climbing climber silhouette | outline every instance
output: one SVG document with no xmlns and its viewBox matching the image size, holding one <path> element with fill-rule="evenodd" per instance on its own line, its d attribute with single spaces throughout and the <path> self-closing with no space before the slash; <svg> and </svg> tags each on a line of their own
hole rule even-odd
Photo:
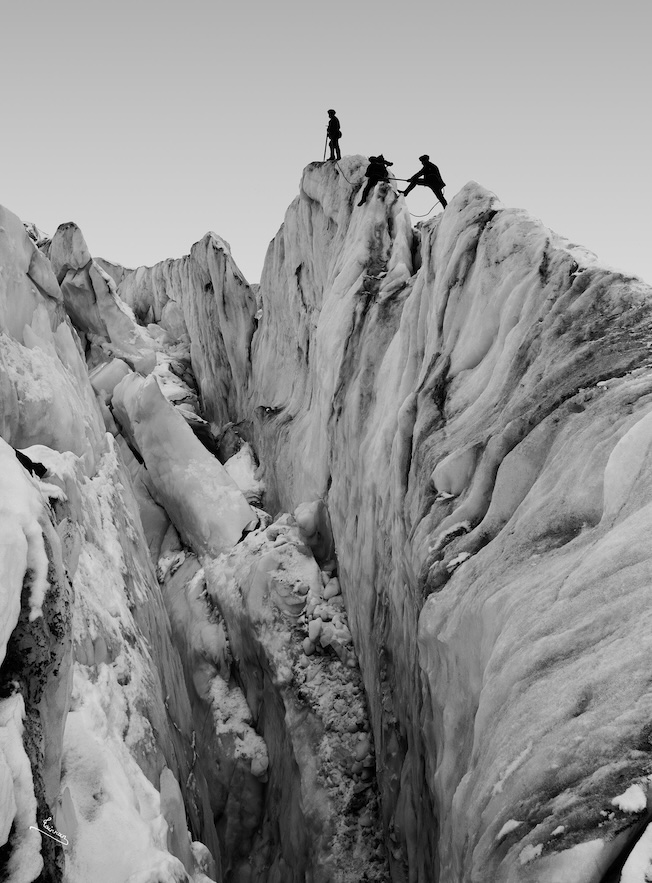
<svg viewBox="0 0 652 883">
<path fill-rule="evenodd" d="M 361 206 L 366 202 L 367 197 L 376 184 L 381 181 L 389 181 L 389 176 L 386 167 L 393 166 L 392 162 L 385 160 L 381 153 L 378 157 L 374 156 L 369 156 L 369 164 L 365 172 L 365 174 L 368 179 L 358 205 Z"/>
<path fill-rule="evenodd" d="M 422 169 L 410 178 L 408 187 L 402 192 L 405 197 L 418 185 L 428 186 L 433 191 L 444 208 L 447 206 L 447 202 L 443 195 L 443 188 L 446 186 L 441 175 L 438 167 L 430 161 L 429 155 L 424 154 L 418 158 L 422 164 Z"/>
<path fill-rule="evenodd" d="M 342 134 L 339 121 L 333 108 L 328 110 L 329 121 L 327 127 L 327 139 L 330 149 L 330 154 L 329 161 L 340 160 L 341 156 L 339 145 L 339 140 Z"/>
</svg>

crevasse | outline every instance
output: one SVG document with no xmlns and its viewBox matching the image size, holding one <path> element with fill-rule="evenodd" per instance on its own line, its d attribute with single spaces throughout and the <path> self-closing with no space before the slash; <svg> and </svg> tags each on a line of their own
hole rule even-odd
<svg viewBox="0 0 652 883">
<path fill-rule="evenodd" d="M 363 208 L 355 204 L 365 158 L 347 156 L 340 164 L 311 164 L 269 250 L 259 288 L 247 285 L 222 239 L 210 233 L 185 258 L 131 271 L 91 257 L 78 227 L 64 225 L 37 249 L 16 217 L 3 210 L 0 239 L 0 367 L 5 593 L 0 704 L 0 866 L 10 879 L 88 881 L 395 881 L 642 881 L 651 866 L 646 806 L 623 795 L 648 793 L 650 696 L 647 684 L 651 434 L 650 289 L 638 280 L 606 268 L 592 255 L 472 182 L 451 200 L 445 212 L 413 229 L 405 201 L 381 183 Z M 35 830 L 52 816 L 67 846 Z M 45 468 L 40 478 L 19 464 L 12 447 Z"/>
</svg>

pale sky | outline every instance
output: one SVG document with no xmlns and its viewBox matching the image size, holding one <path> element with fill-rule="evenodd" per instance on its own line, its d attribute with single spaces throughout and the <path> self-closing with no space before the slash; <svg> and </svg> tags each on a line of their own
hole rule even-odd
<svg viewBox="0 0 652 883">
<path fill-rule="evenodd" d="M 132 267 L 182 255 L 210 229 L 229 241 L 234 259 L 250 282 L 258 282 L 266 250 L 297 190 L 304 165 L 323 158 L 327 109 L 335 107 L 343 129 L 342 154 L 382 154 L 394 162 L 393 173 L 404 178 L 419 169 L 418 156 L 425 152 L 441 167 L 449 200 L 469 179 L 495 192 L 505 205 L 526 209 L 558 233 L 595 252 L 604 263 L 652 280 L 652 183 L 650 179 L 652 54 L 649 50 L 652 10 L 643 0 L 548 0 L 419 0 L 393 4 L 363 0 L 248 2 L 244 0 L 111 0 L 0 0 L 0 74 L 2 78 L 1 204 L 51 235 L 63 221 L 79 223 L 92 254 Z M 419 188 L 407 200 L 413 214 L 426 212 L 435 200 Z"/>
</svg>

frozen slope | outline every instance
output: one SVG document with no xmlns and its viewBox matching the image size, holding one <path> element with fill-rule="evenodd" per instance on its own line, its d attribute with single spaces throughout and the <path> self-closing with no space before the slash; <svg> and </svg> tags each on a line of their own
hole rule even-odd
<svg viewBox="0 0 652 883">
<path fill-rule="evenodd" d="M 67 317 L 64 298 L 50 263 L 35 247 L 18 218 L 0 209 L 0 465 L 0 584 L 1 588 L 0 668 L 0 877 L 13 883 L 60 883 L 189 880 L 207 883 L 203 868 L 216 872 L 205 845 L 191 846 L 186 825 L 220 858 L 204 771 L 193 755 L 191 707 L 178 652 L 172 644 L 170 624 L 150 557 L 130 479 L 113 438 L 106 433 L 102 413 L 91 385 L 78 334 Z M 142 331 L 115 298 L 115 288 L 102 279 L 102 297 L 92 285 L 78 284 L 75 317 L 79 326 L 108 311 L 115 314 L 108 327 L 128 329 L 130 341 L 143 339 Z M 82 237 L 72 237 L 89 276 L 95 271 L 79 247 Z M 98 353 L 109 339 L 97 330 Z"/>
<path fill-rule="evenodd" d="M 322 506 L 303 508 L 296 517 L 283 522 L 293 541 L 246 501 L 264 493 L 251 451 L 231 428 L 218 442 L 197 411 L 196 378 L 188 362 L 193 347 L 186 329 L 149 321 L 146 330 L 117 295 L 113 280 L 89 254 L 80 230 L 73 224 L 62 225 L 51 241 L 39 237 L 50 263 L 36 249 L 17 218 L 5 214 L 8 239 L 3 257 L 3 315 L 12 318 L 0 339 L 3 428 L 0 512 L 3 528 L 0 580 L 6 613 L 0 633 L 0 876 L 16 883 L 206 883 L 301 882 L 308 872 L 316 882 L 388 880 L 368 716 L 332 555 L 317 562 L 310 549 L 322 549 L 313 522 L 327 523 Z M 224 250 L 225 280 L 236 279 L 246 288 L 239 313 L 229 301 L 232 291 L 201 286 L 205 318 L 221 300 L 227 318 L 240 316 L 251 336 L 253 296 Z M 217 448 L 240 450 L 224 467 L 215 456 Z M 228 348 L 241 352 L 229 321 L 223 322 Z M 245 396 L 228 375 L 223 386 Z M 253 597 L 241 613 L 233 600 Z M 214 342 L 222 331 L 215 325 L 208 340 Z M 253 608 L 272 627 L 262 629 Z M 269 576 L 270 561 L 280 574 Z"/>
<path fill-rule="evenodd" d="M 421 227 L 418 259 L 402 201 L 382 184 L 364 208 L 353 207 L 345 184 L 329 165 L 307 168 L 300 193 L 271 249 L 260 289 L 264 312 L 254 346 L 255 403 L 274 407 L 259 413 L 255 436 L 267 475 L 284 507 L 319 494 L 328 500 L 347 609 L 371 704 L 388 829 L 403 847 L 394 875 L 411 879 L 452 881 L 581 879 L 571 872 L 574 844 L 597 841 L 582 879 L 599 881 L 623 839 L 618 834 L 646 816 L 615 811 L 611 799 L 650 773 L 648 737 L 650 698 L 644 661 L 649 650 L 650 520 L 650 412 L 652 408 L 651 289 L 599 266 L 592 256 L 556 236 L 522 211 L 506 209 L 484 188 L 470 183 L 454 198 L 445 213 Z M 265 382 L 266 368 L 273 361 L 281 374 Z M 297 331 L 282 336 L 291 311 Z"/>
<path fill-rule="evenodd" d="M 17 595 L 22 576 L 7 568 L 2 706 L 0 859 L 22 863 L 34 880 L 40 855 L 54 882 L 62 879 L 63 851 L 30 844 L 29 821 L 50 808 L 75 847 L 64 855 L 68 880 L 97 879 L 109 860 L 99 843 L 100 831 L 128 817 L 131 883 L 208 875 L 229 883 L 270 883 L 356 879 L 454 883 L 643 883 L 652 866 L 647 826 L 650 759 L 649 622 L 652 410 L 651 288 L 600 265 L 597 259 L 472 182 L 453 198 L 445 212 L 416 228 L 391 184 L 380 184 L 363 208 L 356 205 L 366 159 L 348 156 L 339 165 L 312 163 L 270 249 L 257 295 L 240 276 L 224 242 L 210 233 L 186 258 L 131 272 L 98 273 L 73 224 L 61 227 L 48 265 L 13 217 L 6 214 L 1 343 L 2 439 L 47 466 L 51 511 L 27 491 L 37 483 L 2 449 L 23 504 L 1 514 L 12 525 L 12 566 L 33 580 L 24 563 L 44 536 L 50 588 Z M 195 383 L 179 354 L 188 347 L 202 411 L 222 456 L 247 438 L 260 464 L 253 481 L 275 520 L 253 511 L 180 419 Z M 193 836 L 201 836 L 217 861 L 187 840 L 179 791 Z M 39 627 L 38 652 L 27 667 L 21 662 Z M 42 732 L 56 735 L 44 756 Z M 85 366 L 75 335 L 87 342 Z"/>
<path fill-rule="evenodd" d="M 231 257 L 228 244 L 215 234 L 210 233 L 192 247 L 190 254 L 179 259 L 166 261 L 151 268 L 141 267 L 126 276 L 117 288 L 120 298 L 132 307 L 141 322 L 157 323 L 174 340 L 190 337 L 193 370 L 196 376 L 205 417 L 220 424 L 233 420 L 236 413 L 242 410 L 248 387 L 249 359 L 256 309 L 255 297 Z"/>
<path fill-rule="evenodd" d="M 260 288 L 262 315 L 252 348 L 250 415 L 271 503 L 285 510 L 314 497 L 326 499 L 332 520 L 343 591 L 371 707 L 385 817 L 395 880 L 573 880 L 579 854 L 585 880 L 600 881 L 612 858 L 647 816 L 616 809 L 611 800 L 648 775 L 647 592 L 650 581 L 649 413 L 652 408 L 650 288 L 601 266 L 593 255 L 553 234 L 525 212 L 503 207 L 495 196 L 472 182 L 455 197 L 444 214 L 412 230 L 403 200 L 384 184 L 362 209 L 355 205 L 355 190 L 331 163 L 305 169 L 301 189 L 269 251 Z M 348 157 L 341 165 L 350 182 L 361 181 L 362 159 Z"/>
<path fill-rule="evenodd" d="M 165 398 L 154 377 L 145 378 L 133 373 L 124 378 L 114 390 L 112 399 L 114 411 L 143 459 L 154 488 L 154 493 L 181 535 L 197 550 L 218 554 L 231 548 L 240 538 L 245 530 L 257 526 L 258 518 L 235 483 L 221 464 L 196 438 L 184 419 Z"/>
</svg>

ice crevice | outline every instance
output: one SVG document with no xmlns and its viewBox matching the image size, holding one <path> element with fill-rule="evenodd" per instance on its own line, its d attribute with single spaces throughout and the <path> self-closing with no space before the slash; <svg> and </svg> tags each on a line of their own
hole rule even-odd
<svg viewBox="0 0 652 883">
<path fill-rule="evenodd" d="M 91 256 L 76 224 L 62 225 L 50 241 L 2 209 L 0 244 L 0 499 L 3 620 L 0 624 L 0 867 L 8 879 L 108 883 L 250 883 L 560 881 L 643 883 L 652 859 L 648 828 L 650 695 L 648 690 L 652 403 L 650 288 L 600 265 L 596 258 L 470 181 L 438 216 L 413 228 L 405 202 L 388 183 L 356 205 L 367 159 L 347 156 L 339 163 L 311 163 L 268 254 L 259 288 L 248 286 L 221 237 L 209 232 L 185 257 L 132 271 Z M 46 819 L 68 842 L 42 834 Z"/>
</svg>

